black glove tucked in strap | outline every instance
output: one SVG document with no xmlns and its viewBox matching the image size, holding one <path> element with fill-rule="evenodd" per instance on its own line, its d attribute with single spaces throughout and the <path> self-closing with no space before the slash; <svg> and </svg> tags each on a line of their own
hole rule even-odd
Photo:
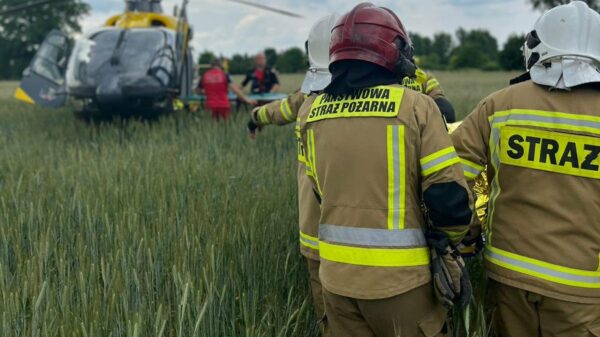
<svg viewBox="0 0 600 337">
<path fill-rule="evenodd" d="M 431 251 L 431 268 L 435 292 L 438 299 L 446 308 L 451 309 L 455 306 L 462 307 L 466 306 L 470 301 L 472 293 L 472 288 L 468 272 L 465 267 L 465 263 L 460 254 L 451 244 L 446 234 L 434 231 L 427 232 L 427 241 Z"/>
</svg>

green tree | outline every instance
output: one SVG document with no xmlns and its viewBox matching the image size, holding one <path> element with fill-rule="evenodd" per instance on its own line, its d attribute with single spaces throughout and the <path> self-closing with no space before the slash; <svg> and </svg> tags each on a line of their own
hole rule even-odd
<svg viewBox="0 0 600 337">
<path fill-rule="evenodd" d="M 254 66 L 254 61 L 253 57 L 246 54 L 234 54 L 230 60 L 229 65 L 229 70 L 231 74 L 244 74 L 251 70 Z"/>
<path fill-rule="evenodd" d="M 415 53 L 415 57 L 416 56 L 420 57 L 429 55 L 431 52 L 432 42 L 430 38 L 425 36 L 421 36 L 420 34 L 416 33 L 409 33 Z"/>
<path fill-rule="evenodd" d="M 422 36 L 417 33 L 410 33 L 411 38 L 415 52 L 415 58 L 419 66 L 428 69 L 444 69 L 448 67 L 450 54 L 452 50 L 452 36 L 446 33 L 436 33 L 432 40 L 430 37 Z"/>
<path fill-rule="evenodd" d="M 537 9 L 544 10 L 552 8 L 559 5 L 571 3 L 571 0 L 529 0 L 533 7 Z M 600 1 L 598 0 L 582 0 L 585 2 L 592 8 L 596 10 L 600 10 Z"/>
<path fill-rule="evenodd" d="M 203 52 L 202 52 L 199 57 L 199 64 L 204 65 L 209 65 L 218 57 L 212 52 L 207 50 Z"/>
<path fill-rule="evenodd" d="M 524 63 L 523 54 L 521 50 L 525 40 L 525 36 L 521 35 L 511 35 L 505 43 L 502 50 L 499 55 L 499 61 L 502 68 L 506 70 L 524 70 Z"/>
<path fill-rule="evenodd" d="M 89 12 L 90 7 L 87 3 L 77 0 L 70 0 L 48 4 L 3 16 L 0 16 L 0 78 L 9 79 L 20 78 L 23 70 L 27 67 L 39 46 L 49 32 L 55 28 L 70 33 L 81 32 L 80 19 Z M 23 4 L 23 0 L 0 0 L 0 10 Z"/>
<path fill-rule="evenodd" d="M 447 33 L 440 32 L 434 35 L 431 47 L 431 54 L 436 55 L 438 59 L 439 65 L 443 67 L 447 67 L 449 65 L 449 61 L 450 55 L 452 51 L 452 36 Z"/>
<path fill-rule="evenodd" d="M 471 68 L 475 68 L 489 70 L 494 70 L 499 68 L 498 61 L 498 44 L 496 39 L 486 30 L 477 29 L 468 31 L 460 27 L 456 34 L 459 45 L 452 51 L 451 62 L 451 67 L 456 69 Z"/>
<path fill-rule="evenodd" d="M 296 46 L 285 51 L 278 57 L 277 64 L 277 68 L 280 72 L 285 73 L 296 73 L 307 70 L 307 58 L 304 51 Z"/>
<path fill-rule="evenodd" d="M 276 65 L 277 63 L 278 55 L 277 51 L 273 48 L 266 48 L 264 52 L 267 60 L 267 65 L 270 67 L 272 67 Z"/>
</svg>

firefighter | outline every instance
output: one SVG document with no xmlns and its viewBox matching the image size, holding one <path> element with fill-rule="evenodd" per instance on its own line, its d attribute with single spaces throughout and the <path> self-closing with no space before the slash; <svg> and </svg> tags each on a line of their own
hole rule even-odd
<svg viewBox="0 0 600 337">
<path fill-rule="evenodd" d="M 229 90 L 233 91 L 239 99 L 248 104 L 255 105 L 258 103 L 254 100 L 247 98 L 239 87 L 231 81 L 231 77 L 223 70 L 220 59 L 215 58 L 212 63 L 212 68 L 203 75 L 196 90 L 197 94 L 205 93 L 206 97 L 206 106 L 211 112 L 213 119 L 218 120 L 224 120 L 229 118 L 231 111 L 231 104 L 229 100 Z"/>
<path fill-rule="evenodd" d="M 445 119 L 449 123 L 455 123 L 456 121 L 455 111 L 453 106 L 446 98 L 440 83 L 436 78 L 416 66 L 414 71 L 410 71 L 410 74 L 404 77 L 401 83 L 404 86 L 423 93 L 433 98 Z M 412 64 L 417 64 L 414 58 L 410 60 Z"/>
<path fill-rule="evenodd" d="M 266 56 L 263 52 L 256 54 L 255 61 L 255 68 L 249 72 L 247 74 L 242 84 L 242 88 L 246 87 L 249 84 L 251 84 L 251 90 L 252 94 L 265 94 L 278 92 L 280 85 L 278 76 L 271 68 L 267 66 L 267 61 Z"/>
<path fill-rule="evenodd" d="M 331 38 L 331 31 L 339 16 L 335 14 L 331 14 L 322 18 L 315 23 L 311 29 L 306 45 L 310 65 L 300 91 L 283 100 L 274 102 L 254 110 L 249 125 L 250 133 L 254 135 L 259 126 L 263 127 L 270 124 L 285 125 L 296 122 L 298 111 L 308 96 L 320 93 L 331 82 L 331 75 L 328 68 L 329 62 L 329 45 Z M 324 318 L 324 306 L 322 296 L 322 290 L 319 278 L 318 227 L 320 212 L 319 205 L 314 196 L 311 183 L 306 173 L 306 162 L 303 148 L 299 141 L 298 194 L 299 207 L 300 243 L 300 251 L 307 263 L 311 290 L 315 312 L 319 319 Z M 321 331 L 326 335 L 325 326 L 321 323 Z"/>
<path fill-rule="evenodd" d="M 307 175 L 311 178 L 313 197 L 320 204 L 319 237 L 320 278 L 323 288 L 326 319 L 330 334 L 335 337 L 372 336 L 385 337 L 448 336 L 447 310 L 436 298 L 435 294 L 463 300 L 460 258 L 446 252 L 448 247 L 461 241 L 468 228 L 472 214 L 470 196 L 459 159 L 453 148 L 440 112 L 433 99 L 397 83 L 415 69 L 412 61 L 412 47 L 407 33 L 397 16 L 391 10 L 363 2 L 341 18 L 333 28 L 330 50 L 332 81 L 322 94 L 308 97 L 299 112 L 301 142 L 306 154 Z M 445 278 L 432 263 L 444 258 L 450 279 Z M 430 268 L 437 271 L 435 293 Z M 427 222 L 421 206 L 423 199 L 428 215 Z M 428 223 L 432 229 L 426 237 Z"/>
<path fill-rule="evenodd" d="M 528 73 L 513 81 L 512 85 L 485 98 L 452 135 L 453 143 L 462 161 L 466 177 L 472 181 L 488 164 L 487 174 L 491 189 L 484 258 L 490 283 L 489 296 L 495 314 L 493 324 L 496 336 L 509 337 L 571 337 L 600 336 L 600 272 L 599 263 L 600 241 L 600 160 L 600 86 L 600 16 L 583 2 L 575 1 L 569 4 L 556 7 L 543 14 L 527 37 L 524 50 Z"/>
<path fill-rule="evenodd" d="M 308 96 L 320 93 L 331 82 L 331 74 L 328 69 L 329 61 L 329 46 L 331 35 L 331 30 L 338 16 L 334 14 L 325 17 L 320 20 L 312 27 L 306 46 L 310 67 L 306 74 L 301 90 L 283 100 L 276 101 L 252 111 L 248 128 L 251 138 L 255 139 L 257 131 L 269 125 L 287 125 L 296 121 L 299 110 Z M 300 243 L 301 253 L 307 260 L 315 309 L 318 316 L 322 317 L 324 313 L 321 286 L 318 276 L 319 265 L 318 244 L 318 232 L 319 206 L 314 197 L 308 178 L 305 173 L 305 158 L 301 149 L 299 155 L 300 166 L 298 174 L 300 222 Z M 445 98 L 438 81 L 433 77 L 418 69 L 413 76 L 405 76 L 400 82 L 411 89 L 426 93 L 436 100 L 439 108 L 449 112 L 449 116 L 455 115 L 452 106 Z"/>
</svg>

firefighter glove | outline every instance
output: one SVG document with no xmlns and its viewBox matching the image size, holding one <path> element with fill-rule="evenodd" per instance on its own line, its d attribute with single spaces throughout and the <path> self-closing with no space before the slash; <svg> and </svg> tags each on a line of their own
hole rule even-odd
<svg viewBox="0 0 600 337">
<path fill-rule="evenodd" d="M 455 306 L 462 307 L 466 306 L 469 302 L 471 297 L 472 291 L 470 280 L 464 261 L 457 250 L 451 246 L 450 242 L 446 234 L 439 232 L 429 232 L 427 235 L 427 241 L 431 251 L 431 265 L 434 289 L 438 299 L 446 308 L 451 309 Z"/>
<path fill-rule="evenodd" d="M 247 125 L 247 129 L 249 134 L 252 139 L 255 139 L 258 132 L 262 131 L 261 130 L 260 126 L 259 126 L 252 120 L 250 120 Z"/>
</svg>

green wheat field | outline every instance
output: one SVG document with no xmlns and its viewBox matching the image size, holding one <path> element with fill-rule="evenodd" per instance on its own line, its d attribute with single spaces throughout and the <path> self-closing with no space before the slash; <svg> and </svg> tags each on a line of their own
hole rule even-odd
<svg viewBox="0 0 600 337">
<path fill-rule="evenodd" d="M 11 98 L 16 82 L 0 82 L 0 336 L 171 337 L 211 336 L 280 337 L 318 336 L 310 300 L 305 267 L 298 251 L 295 144 L 293 127 L 272 127 L 264 131 L 256 142 L 248 140 L 245 128 L 248 117 L 242 112 L 226 123 L 215 123 L 203 112 L 193 114 L 181 112 L 151 123 L 136 121 L 92 126 L 76 119 L 69 109 L 52 111 L 23 104 Z M 465 116 L 481 98 L 504 86 L 514 74 L 473 72 L 449 73 L 439 71 L 438 76 L 460 115 Z M 455 335 L 486 336 L 481 301 L 477 301 L 467 311 L 456 314 Z M 285 92 L 296 91 L 302 79 L 301 74 L 282 77 Z M 474 274 L 479 276 L 478 261 L 473 261 Z"/>
</svg>

